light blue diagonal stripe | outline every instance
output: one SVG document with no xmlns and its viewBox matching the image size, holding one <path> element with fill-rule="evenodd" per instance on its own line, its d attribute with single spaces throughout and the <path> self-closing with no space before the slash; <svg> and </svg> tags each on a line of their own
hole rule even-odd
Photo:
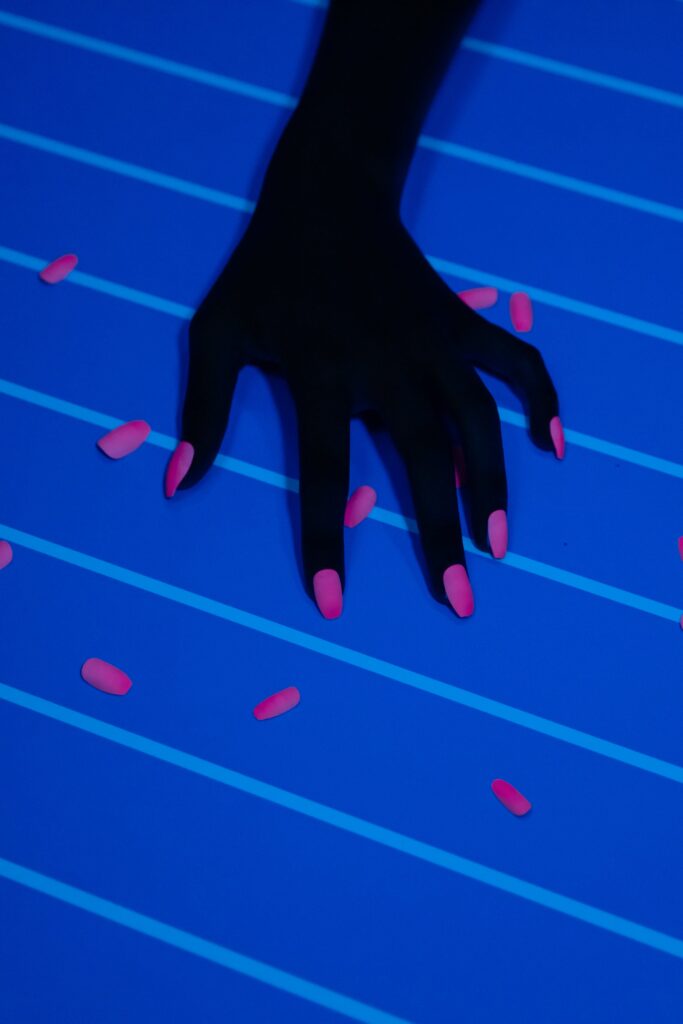
<svg viewBox="0 0 683 1024">
<path fill-rule="evenodd" d="M 159 187 L 243 212 L 252 213 L 256 204 L 241 197 L 124 161 L 106 156 L 80 147 L 73 146 L 45 136 L 15 128 L 8 124 L 0 123 L 0 138 L 90 166 Z"/>
<path fill-rule="evenodd" d="M 294 108 L 297 102 L 295 97 L 244 82 L 238 79 L 201 70 L 188 65 L 155 56 L 31 19 L 0 11 L 0 24 L 131 63 L 188 79 L 282 107 Z M 422 134 L 419 140 L 420 146 L 442 154 L 586 196 L 683 223 L 683 209 L 531 165 Z"/>
<path fill-rule="evenodd" d="M 239 95 L 289 109 L 296 106 L 297 99 L 279 91 L 251 84 L 236 78 L 216 73 L 76 32 L 30 18 L 18 15 L 6 10 L 0 10 L 0 25 L 121 61 Z"/>
<path fill-rule="evenodd" d="M 683 95 L 675 92 L 644 84 L 618 76 L 600 72 L 577 65 L 537 55 L 533 53 L 467 36 L 462 43 L 462 47 L 471 51 L 518 65 L 628 95 L 681 109 L 683 109 Z"/>
<path fill-rule="evenodd" d="M 600 185 L 571 176 L 551 171 L 532 165 L 422 134 L 420 144 L 423 148 L 472 163 L 585 196 L 678 222 L 683 224 L 683 209 L 667 204 L 630 194 L 623 191 Z"/>
<path fill-rule="evenodd" d="M 307 650 L 477 711 L 679 783 L 683 782 L 683 767 L 603 739 L 425 675 L 238 608 L 16 529 L 0 523 L 0 537 L 40 554 L 205 613 L 217 618 Z"/>
<path fill-rule="evenodd" d="M 8 880 L 183 951 L 211 962 L 279 990 L 335 1012 L 349 1019 L 367 1024 L 410 1024 L 404 1019 L 382 1011 L 332 990 L 178 928 L 6 859 L 0 857 L 0 876 Z"/>
<path fill-rule="evenodd" d="M 257 798 L 461 876 L 676 957 L 683 958 L 683 940 L 674 937 L 527 881 L 358 817 L 222 766 L 7 685 L 0 683 L 0 699 L 17 706 L 152 757 Z"/>
<path fill-rule="evenodd" d="M 428 255 L 427 259 L 436 270 L 443 274 L 460 278 L 468 282 L 496 287 L 509 291 L 525 290 L 533 299 L 549 306 L 627 330 L 663 340 L 679 345 L 683 345 L 683 331 L 667 327 L 626 314 L 617 312 L 504 277 L 483 271 L 442 258 Z"/>
</svg>

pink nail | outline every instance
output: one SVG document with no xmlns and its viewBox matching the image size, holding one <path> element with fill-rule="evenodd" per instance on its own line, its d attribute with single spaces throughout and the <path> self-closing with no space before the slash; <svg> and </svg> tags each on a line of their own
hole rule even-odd
<svg viewBox="0 0 683 1024">
<path fill-rule="evenodd" d="M 283 714 L 298 705 L 300 701 L 300 691 L 295 687 L 288 687 L 270 696 L 259 703 L 253 710 L 253 714 L 256 719 L 260 721 L 270 719 Z"/>
<path fill-rule="evenodd" d="M 316 602 L 324 618 L 330 620 L 338 618 L 341 614 L 343 605 L 342 589 L 339 574 L 333 569 L 324 569 L 317 572 L 313 578 L 313 587 Z"/>
<path fill-rule="evenodd" d="M 491 287 L 478 287 L 457 292 L 458 297 L 472 309 L 481 309 L 493 306 L 498 301 L 498 289 Z"/>
<path fill-rule="evenodd" d="M 533 324 L 533 310 L 530 297 L 524 292 L 516 292 L 511 295 L 510 302 L 510 314 L 513 325 L 516 330 L 521 333 L 529 332 L 532 328 Z"/>
<path fill-rule="evenodd" d="M 455 479 L 456 488 L 459 489 L 465 484 L 465 470 L 464 455 L 462 447 L 458 446 L 454 449 L 453 458 L 454 456 Z"/>
<path fill-rule="evenodd" d="M 559 416 L 555 416 L 550 422 L 550 432 L 556 455 L 559 460 L 563 460 L 565 453 L 565 438 L 562 424 Z"/>
<path fill-rule="evenodd" d="M 165 483 L 165 493 L 167 498 L 173 498 L 179 485 L 185 477 L 191 466 L 194 456 L 194 448 L 189 442 L 181 441 L 176 448 L 169 461 L 166 472 Z"/>
<path fill-rule="evenodd" d="M 78 259 L 76 255 L 72 254 L 65 254 L 50 263 L 40 271 L 39 276 L 42 281 L 48 284 L 55 284 L 61 282 L 71 273 L 78 263 Z"/>
<path fill-rule="evenodd" d="M 489 541 L 492 553 L 495 558 L 500 559 L 504 557 L 507 551 L 508 541 L 508 526 L 506 512 L 501 509 L 490 514 L 488 521 L 488 533 Z"/>
<path fill-rule="evenodd" d="M 448 600 L 459 617 L 470 617 L 474 610 L 474 598 L 470 582 L 464 566 L 460 564 L 455 564 L 448 567 L 443 574 L 443 581 Z"/>
<path fill-rule="evenodd" d="M 0 570 L 3 569 L 10 564 L 13 558 L 13 551 L 9 542 L 2 540 L 0 543 Z"/>
<path fill-rule="evenodd" d="M 117 695 L 125 695 L 132 686 L 132 681 L 123 671 L 108 663 L 98 658 L 88 658 L 82 667 L 81 674 L 83 679 L 95 688 L 107 693 Z"/>
<path fill-rule="evenodd" d="M 509 783 L 501 779 L 496 779 L 491 783 L 491 788 L 494 794 L 505 807 L 513 814 L 517 816 L 523 816 L 529 812 L 532 806 L 530 802 L 514 787 Z"/>
<path fill-rule="evenodd" d="M 678 549 L 680 557 L 683 561 L 683 536 L 682 536 L 678 538 Z"/>
<path fill-rule="evenodd" d="M 151 428 L 144 420 L 134 420 L 116 427 L 97 441 L 98 448 L 106 455 L 112 459 L 119 459 L 130 454 L 140 447 L 149 435 Z"/>
<path fill-rule="evenodd" d="M 376 492 L 370 485 L 362 485 L 356 489 L 347 502 L 344 519 L 344 525 L 351 528 L 356 526 L 368 516 L 376 504 L 377 496 Z"/>
</svg>

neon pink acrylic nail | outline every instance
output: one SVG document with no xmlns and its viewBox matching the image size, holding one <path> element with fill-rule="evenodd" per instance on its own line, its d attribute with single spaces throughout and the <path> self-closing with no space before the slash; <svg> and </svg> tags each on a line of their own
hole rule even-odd
<svg viewBox="0 0 683 1024">
<path fill-rule="evenodd" d="M 194 448 L 189 442 L 181 441 L 176 448 L 169 461 L 166 472 L 165 481 L 165 493 L 167 498 L 172 498 L 175 494 L 178 487 L 187 474 L 194 458 Z"/>
<path fill-rule="evenodd" d="M 470 617 L 474 610 L 474 598 L 471 586 L 465 567 L 460 564 L 455 564 L 448 567 L 443 574 L 443 581 L 446 594 L 451 605 L 459 617 Z"/>
<path fill-rule="evenodd" d="M 458 297 L 472 309 L 482 309 L 491 307 L 498 301 L 498 289 L 491 287 L 476 287 L 458 292 Z"/>
<path fill-rule="evenodd" d="M 356 526 L 368 516 L 376 504 L 377 498 L 376 492 L 370 485 L 360 485 L 353 493 L 347 501 L 344 518 L 344 525 L 351 528 Z"/>
<path fill-rule="evenodd" d="M 680 558 L 683 560 L 683 536 L 682 536 L 678 538 L 678 549 Z"/>
<path fill-rule="evenodd" d="M 116 427 L 97 441 L 97 447 L 110 458 L 116 460 L 129 455 L 142 445 L 152 429 L 145 420 L 134 420 Z"/>
<path fill-rule="evenodd" d="M 40 271 L 39 276 L 42 281 L 48 284 L 55 284 L 60 282 L 66 278 L 74 269 L 78 263 L 78 259 L 76 255 L 72 254 L 65 254 L 50 263 Z"/>
<path fill-rule="evenodd" d="M 276 717 L 285 713 L 298 705 L 300 701 L 300 692 L 296 687 L 290 686 L 270 696 L 259 703 L 253 710 L 253 714 L 256 719 L 260 721 L 267 720 Z"/>
<path fill-rule="evenodd" d="M 132 681 L 122 670 L 98 658 L 89 658 L 83 665 L 81 671 L 82 678 L 93 687 L 103 692 L 115 695 L 125 695 L 132 686 Z"/>
<path fill-rule="evenodd" d="M 494 794 L 498 799 L 510 812 L 516 816 L 522 816 L 528 813 L 532 806 L 526 797 L 507 781 L 500 779 L 495 779 L 491 784 L 491 788 Z"/>
<path fill-rule="evenodd" d="M 533 310 L 531 300 L 528 294 L 524 292 L 514 292 L 510 298 L 510 314 L 513 325 L 516 330 L 521 333 L 525 333 L 531 331 L 533 324 Z"/>
<path fill-rule="evenodd" d="M 0 540 L 0 570 L 3 569 L 10 564 L 13 558 L 13 550 L 9 542 L 5 540 Z"/>
<path fill-rule="evenodd" d="M 492 553 L 495 558 L 500 559 L 504 557 L 507 551 L 508 541 L 508 526 L 506 512 L 501 509 L 490 514 L 488 521 L 488 532 L 489 542 Z"/>
<path fill-rule="evenodd" d="M 562 424 L 559 416 L 555 416 L 550 422 L 549 428 L 556 455 L 559 460 L 563 460 L 565 453 L 565 438 Z"/>
<path fill-rule="evenodd" d="M 343 601 L 341 583 L 339 575 L 334 569 L 324 569 L 317 572 L 313 578 L 313 586 L 315 599 L 319 609 L 325 619 L 331 620 L 339 617 L 342 611 Z"/>
</svg>

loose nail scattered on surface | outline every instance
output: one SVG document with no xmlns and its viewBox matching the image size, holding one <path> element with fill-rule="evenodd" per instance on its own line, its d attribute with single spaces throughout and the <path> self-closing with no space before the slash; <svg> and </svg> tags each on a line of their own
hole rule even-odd
<svg viewBox="0 0 683 1024">
<path fill-rule="evenodd" d="M 10 543 L 4 540 L 0 540 L 0 570 L 9 565 L 13 558 L 13 550 Z"/>
<path fill-rule="evenodd" d="M 529 332 L 532 328 L 533 324 L 533 309 L 530 297 L 524 292 L 514 292 L 510 298 L 510 314 L 513 325 L 516 331 L 523 333 Z"/>
<path fill-rule="evenodd" d="M 106 434 L 97 441 L 97 447 L 110 458 L 116 460 L 129 455 L 142 445 L 152 429 L 145 420 L 134 420 L 123 424 L 115 428 Z"/>
<path fill-rule="evenodd" d="M 532 805 L 514 786 L 502 779 L 495 779 L 491 784 L 491 788 L 494 794 L 498 799 L 510 812 L 516 816 L 522 816 L 528 813 Z"/>
<path fill-rule="evenodd" d="M 131 679 L 120 669 L 98 658 L 89 658 L 83 665 L 81 671 L 82 678 L 93 687 L 103 692 L 115 695 L 125 695 L 133 685 Z"/>
<path fill-rule="evenodd" d="M 266 698 L 258 704 L 253 710 L 253 715 L 257 720 L 262 721 L 276 717 L 285 713 L 298 705 L 300 701 L 300 692 L 296 687 L 290 686 Z"/>
<path fill-rule="evenodd" d="M 44 282 L 48 284 L 55 284 L 60 282 L 66 278 L 74 269 L 78 263 L 78 259 L 76 255 L 72 254 L 65 254 L 50 263 L 40 271 L 39 278 Z"/>
</svg>

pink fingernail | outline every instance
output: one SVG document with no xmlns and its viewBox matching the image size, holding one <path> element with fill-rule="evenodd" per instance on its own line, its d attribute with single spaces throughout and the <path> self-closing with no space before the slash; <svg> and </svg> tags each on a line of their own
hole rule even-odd
<svg viewBox="0 0 683 1024">
<path fill-rule="evenodd" d="M 517 816 L 522 816 L 528 813 L 533 805 L 513 786 L 504 780 L 500 779 L 495 779 L 491 784 L 491 788 L 494 794 L 499 800 L 511 813 Z"/>
<path fill-rule="evenodd" d="M 472 309 L 481 309 L 493 306 L 498 301 L 498 289 L 491 287 L 478 287 L 457 292 L 458 297 Z"/>
<path fill-rule="evenodd" d="M 461 447 L 457 446 L 454 450 L 455 485 L 458 490 L 465 484 L 465 472 L 464 453 Z"/>
<path fill-rule="evenodd" d="M 55 284 L 61 282 L 71 273 L 78 263 L 78 259 L 76 255 L 72 254 L 65 254 L 50 263 L 40 271 L 39 276 L 42 281 L 48 284 Z"/>
<path fill-rule="evenodd" d="M 324 618 L 330 620 L 338 618 L 341 614 L 343 603 L 341 581 L 338 573 L 331 569 L 324 569 L 317 572 L 313 578 L 313 587 L 316 602 Z"/>
<path fill-rule="evenodd" d="M 559 416 L 555 416 L 550 422 L 550 432 L 556 455 L 559 460 L 563 460 L 565 453 L 565 438 L 562 424 Z"/>
<path fill-rule="evenodd" d="M 449 602 L 459 617 L 470 617 L 474 610 L 474 599 L 471 585 L 465 567 L 460 564 L 455 564 L 448 567 L 443 574 L 443 583 Z"/>
<path fill-rule="evenodd" d="M 525 333 L 531 331 L 533 324 L 533 310 L 531 300 L 528 294 L 524 292 L 514 292 L 510 298 L 510 314 L 513 325 L 516 330 L 521 333 Z"/>
<path fill-rule="evenodd" d="M 488 533 L 489 541 L 492 553 L 495 558 L 500 559 L 504 557 L 507 551 L 508 541 L 508 526 L 506 512 L 501 509 L 490 514 L 488 521 Z"/>
<path fill-rule="evenodd" d="M 191 466 L 194 456 L 194 448 L 189 442 L 181 441 L 176 448 L 169 461 L 166 472 L 165 481 L 165 493 L 167 498 L 173 498 L 179 485 L 185 477 Z"/>
<path fill-rule="evenodd" d="M 81 671 L 82 678 L 93 687 L 104 692 L 115 695 L 125 695 L 132 686 L 132 681 L 122 670 L 98 658 L 89 658 L 83 665 Z"/>
<path fill-rule="evenodd" d="M 116 427 L 97 441 L 97 447 L 111 459 L 119 459 L 133 452 L 143 444 L 152 429 L 145 420 L 134 420 Z"/>
<path fill-rule="evenodd" d="M 10 564 L 13 558 L 13 551 L 9 542 L 2 540 L 0 543 L 0 570 L 3 569 Z"/>
<path fill-rule="evenodd" d="M 683 561 L 683 536 L 682 536 L 678 538 L 678 549 L 680 557 Z"/>
<path fill-rule="evenodd" d="M 356 526 L 368 516 L 376 504 L 377 496 L 376 492 L 370 485 L 362 485 L 353 492 L 347 502 L 344 518 L 344 525 L 351 528 Z"/>
<path fill-rule="evenodd" d="M 290 710 L 299 704 L 300 700 L 300 693 L 298 689 L 292 686 L 284 689 L 270 696 L 259 703 L 253 710 L 254 717 L 259 721 L 266 720 L 279 716 Z"/>
</svg>

